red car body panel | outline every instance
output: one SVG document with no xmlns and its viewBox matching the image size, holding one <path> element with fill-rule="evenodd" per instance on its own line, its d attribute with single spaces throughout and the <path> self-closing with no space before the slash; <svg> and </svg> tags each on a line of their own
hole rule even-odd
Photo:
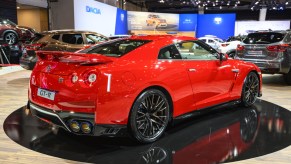
<svg viewBox="0 0 291 164">
<path fill-rule="evenodd" d="M 110 57 L 94 54 L 79 54 L 60 52 L 39 52 L 38 54 L 40 59 L 37 63 L 31 75 L 29 91 L 29 99 L 30 101 L 43 107 L 57 111 L 65 111 L 95 114 L 95 124 L 117 124 L 124 125 L 128 123 L 128 119 L 131 108 L 135 100 L 142 91 L 150 87 L 157 87 L 162 88 L 168 92 L 171 98 L 173 106 L 173 118 L 200 109 L 209 107 L 231 101 L 240 99 L 244 80 L 247 75 L 250 71 L 260 72 L 260 70 L 253 64 L 231 59 L 220 62 L 220 60 L 206 61 L 168 60 L 158 59 L 158 55 L 161 48 L 173 43 L 173 40 L 197 40 L 191 37 L 159 36 L 135 36 L 129 39 L 149 40 L 153 41 L 137 48 L 125 55 L 119 58 Z M 57 93 L 54 101 L 37 96 L 37 88 L 42 88 Z M 96 82 L 89 84 L 84 80 L 88 72 L 94 72 L 98 75 Z M 77 83 L 73 84 L 71 80 L 73 75 L 78 75 L 79 79 Z M 90 60 L 91 64 L 82 64 L 83 60 Z M 239 73 L 232 72 L 232 69 L 239 69 Z M 196 72 L 189 72 L 188 69 L 196 69 Z M 61 84 L 59 81 L 60 78 L 64 80 Z M 50 71 L 46 70 L 50 64 Z M 261 81 L 261 73 L 259 76 Z"/>
</svg>

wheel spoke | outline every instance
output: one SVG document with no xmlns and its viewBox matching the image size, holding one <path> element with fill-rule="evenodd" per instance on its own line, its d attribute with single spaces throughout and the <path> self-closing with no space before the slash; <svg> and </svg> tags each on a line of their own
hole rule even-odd
<svg viewBox="0 0 291 164">
<path fill-rule="evenodd" d="M 164 105 L 164 100 L 162 100 L 158 103 L 157 104 L 155 107 L 157 110 L 158 106 L 159 108 Z M 162 104 L 161 105 L 161 103 L 162 103 Z"/>
<path fill-rule="evenodd" d="M 137 118 L 138 121 L 142 121 L 139 119 L 144 118 L 145 118 L 145 115 L 143 115 Z"/>
<path fill-rule="evenodd" d="M 142 104 L 145 109 L 147 109 L 148 108 L 146 104 L 145 103 L 145 102 L 140 103 Z"/>
<path fill-rule="evenodd" d="M 156 113 L 164 111 L 167 107 L 163 107 L 165 108 L 160 108 L 153 113 L 156 114 Z"/>
<path fill-rule="evenodd" d="M 152 96 L 151 104 L 151 108 L 155 107 L 154 106 L 154 93 Z"/>
<path fill-rule="evenodd" d="M 164 123 L 164 122 L 160 117 L 166 118 L 165 117 L 167 116 L 160 116 L 152 115 L 153 117 L 157 119 L 161 122 Z"/>
<path fill-rule="evenodd" d="M 160 123 L 156 121 L 153 119 L 151 119 L 152 122 L 161 126 L 163 126 L 164 122 Z"/>
<path fill-rule="evenodd" d="M 143 123 L 139 125 L 138 129 L 141 129 L 142 126 L 146 124 L 143 122 Z"/>
</svg>

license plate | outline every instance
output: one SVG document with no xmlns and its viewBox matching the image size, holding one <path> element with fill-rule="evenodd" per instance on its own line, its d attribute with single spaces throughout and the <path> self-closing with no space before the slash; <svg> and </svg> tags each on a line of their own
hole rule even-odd
<svg viewBox="0 0 291 164">
<path fill-rule="evenodd" d="M 37 94 L 40 98 L 41 97 L 51 100 L 54 100 L 55 96 L 55 92 L 48 91 L 43 89 L 38 88 Z"/>
<path fill-rule="evenodd" d="M 248 54 L 253 55 L 262 55 L 262 51 L 248 51 Z"/>
</svg>

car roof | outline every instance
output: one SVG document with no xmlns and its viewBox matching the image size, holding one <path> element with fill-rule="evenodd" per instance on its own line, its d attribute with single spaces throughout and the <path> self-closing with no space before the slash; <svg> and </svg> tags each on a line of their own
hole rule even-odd
<svg viewBox="0 0 291 164">
<path fill-rule="evenodd" d="M 64 33 L 93 33 L 100 34 L 95 32 L 90 31 L 80 30 L 69 29 L 65 29 L 63 30 L 55 30 L 40 32 L 43 34 L 48 34 L 53 33 L 51 34 Z M 101 33 L 100 35 L 102 35 Z"/>
<path fill-rule="evenodd" d="M 183 36 L 169 35 L 146 35 L 138 36 L 140 35 L 135 35 L 131 37 L 130 38 L 130 39 L 145 40 L 159 41 L 160 40 L 197 40 L 197 38 L 187 36 Z"/>
<path fill-rule="evenodd" d="M 279 33 L 284 34 L 288 33 L 288 31 L 280 30 L 271 31 L 267 31 L 261 30 L 263 31 L 258 31 L 251 33 L 248 34 L 264 33 Z"/>
</svg>

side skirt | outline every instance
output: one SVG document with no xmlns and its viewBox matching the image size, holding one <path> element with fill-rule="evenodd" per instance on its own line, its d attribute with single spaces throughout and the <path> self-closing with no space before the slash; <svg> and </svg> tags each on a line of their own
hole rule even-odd
<svg viewBox="0 0 291 164">
<path fill-rule="evenodd" d="M 176 123 L 192 117 L 197 116 L 203 114 L 205 114 L 218 109 L 227 107 L 236 105 L 242 102 L 240 101 L 242 100 L 236 100 L 232 101 L 216 105 L 215 106 L 211 106 L 209 107 L 196 110 L 193 111 L 176 117 L 173 120 L 173 122 Z"/>
</svg>

